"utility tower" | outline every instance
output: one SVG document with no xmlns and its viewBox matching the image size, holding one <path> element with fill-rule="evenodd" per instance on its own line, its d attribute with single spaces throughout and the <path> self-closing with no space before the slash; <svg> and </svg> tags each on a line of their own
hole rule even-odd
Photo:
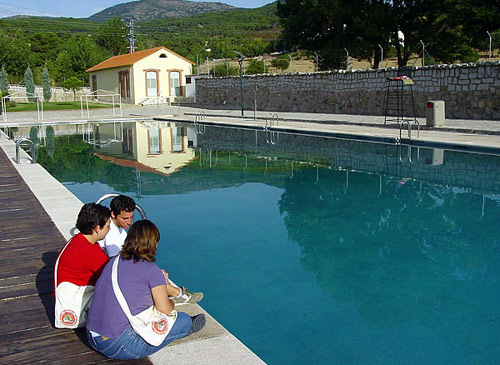
<svg viewBox="0 0 500 365">
<path fill-rule="evenodd" d="M 128 37 L 129 46 L 127 48 L 129 49 L 129 53 L 133 53 L 135 52 L 136 44 L 137 41 L 134 34 L 134 20 L 128 17 L 126 21 L 128 29 L 129 30 Z"/>
</svg>

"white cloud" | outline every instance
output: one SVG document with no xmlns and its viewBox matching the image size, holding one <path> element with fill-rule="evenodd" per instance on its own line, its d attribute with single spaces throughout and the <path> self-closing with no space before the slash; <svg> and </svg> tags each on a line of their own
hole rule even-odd
<svg viewBox="0 0 500 365">
<path fill-rule="evenodd" d="M 0 2 L 0 18 L 12 16 L 17 15 L 25 15 L 48 16 L 56 16 L 55 14 L 42 10 L 30 7 L 26 7 L 17 5 L 9 4 L 4 2 Z"/>
</svg>

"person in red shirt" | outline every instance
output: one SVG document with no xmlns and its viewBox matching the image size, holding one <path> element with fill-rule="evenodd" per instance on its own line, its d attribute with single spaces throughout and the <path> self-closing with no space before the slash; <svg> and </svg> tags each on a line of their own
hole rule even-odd
<svg viewBox="0 0 500 365">
<path fill-rule="evenodd" d="M 54 270 L 56 306 L 56 328 L 73 328 L 83 326 L 86 320 L 85 316 L 93 294 L 93 288 L 103 269 L 109 259 L 100 246 L 97 241 L 104 239 L 110 228 L 110 210 L 106 207 L 90 202 L 82 207 L 77 218 L 76 227 L 80 232 L 71 238 L 69 242 L 59 252 Z M 80 304 L 75 307 L 75 301 Z"/>
</svg>

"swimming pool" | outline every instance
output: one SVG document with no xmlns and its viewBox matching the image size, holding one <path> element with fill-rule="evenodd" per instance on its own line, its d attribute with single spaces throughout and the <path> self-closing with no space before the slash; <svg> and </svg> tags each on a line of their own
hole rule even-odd
<svg viewBox="0 0 500 365">
<path fill-rule="evenodd" d="M 77 129 L 57 130 L 52 144 L 45 135 L 45 145 L 40 154 L 40 162 L 84 202 L 94 201 L 103 194 L 115 191 L 133 196 L 159 226 L 162 236 L 157 263 L 169 271 L 173 279 L 205 294 L 202 306 L 265 361 L 271 364 L 320 363 L 325 364 L 448 363 L 498 363 L 500 339 L 496 334 L 500 325 L 500 242 L 498 226 L 500 215 L 500 156 L 449 151 L 286 134 L 276 135 L 273 144 L 263 132 L 243 129 L 210 127 L 198 133 L 190 126 L 161 123 L 130 123 L 81 127 Z"/>
</svg>

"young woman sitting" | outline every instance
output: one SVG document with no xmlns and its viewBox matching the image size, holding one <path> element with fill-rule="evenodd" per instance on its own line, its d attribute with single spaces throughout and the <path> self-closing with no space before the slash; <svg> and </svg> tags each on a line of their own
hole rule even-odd
<svg viewBox="0 0 500 365">
<path fill-rule="evenodd" d="M 187 336 L 202 329 L 205 323 L 205 316 L 202 314 L 192 317 L 182 312 L 175 312 L 173 302 L 168 296 L 167 289 L 168 281 L 161 269 L 155 263 L 155 257 L 160 236 L 157 228 L 150 220 L 141 220 L 134 223 L 129 230 L 127 237 L 119 255 L 112 259 L 105 267 L 96 285 L 94 297 L 87 323 L 87 338 L 92 348 L 109 358 L 118 359 L 137 359 L 151 355 L 173 341 Z M 155 346 L 150 344 L 134 330 L 122 305 L 126 306 L 132 316 L 154 308 L 162 314 L 175 318 L 175 322 L 168 328 L 169 332 L 159 345 Z M 120 303 L 117 298 L 117 289 L 122 293 L 126 303 Z M 158 330 L 166 330 L 169 325 L 165 322 Z M 113 275 L 115 281 L 113 285 Z"/>
</svg>

